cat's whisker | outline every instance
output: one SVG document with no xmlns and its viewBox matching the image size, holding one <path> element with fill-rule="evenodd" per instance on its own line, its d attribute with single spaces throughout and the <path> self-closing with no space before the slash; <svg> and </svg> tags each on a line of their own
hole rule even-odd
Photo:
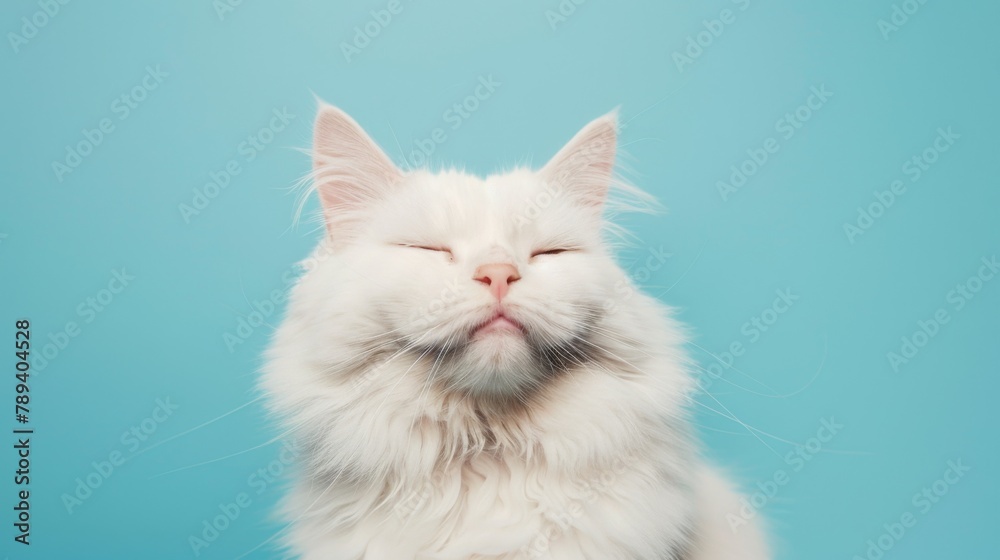
<svg viewBox="0 0 1000 560">
<path fill-rule="evenodd" d="M 620 125 L 620 129 L 625 130 L 631 122 L 643 114 L 661 104 L 683 88 L 687 82 L 685 82 L 672 90 L 653 103 L 635 114 L 630 118 Z"/>
<path fill-rule="evenodd" d="M 689 342 L 689 345 L 702 351 L 712 357 L 721 364 L 755 382 L 769 390 L 776 395 L 780 394 L 777 390 L 738 368 L 734 365 L 727 365 L 725 361 L 717 355 L 693 342 Z"/>
<path fill-rule="evenodd" d="M 178 439 L 227 417 L 245 408 L 250 405 L 260 401 L 265 398 L 263 394 L 231 410 L 203 423 L 174 435 L 166 438 L 146 447 L 130 455 L 129 459 L 136 457 L 172 441 Z"/>
<path fill-rule="evenodd" d="M 173 469 L 148 477 L 147 480 L 151 480 L 179 472 L 222 461 L 271 445 L 279 441 L 286 436 L 291 434 L 294 430 L 290 429 L 285 432 L 263 443 L 241 451 L 232 453 L 218 458 L 205 461 L 186 466 Z"/>
<path fill-rule="evenodd" d="M 762 439 L 758 436 L 758 432 L 779 441 L 786 441 L 763 431 L 752 427 L 741 420 L 727 408 L 724 404 L 709 393 L 703 393 L 711 398 L 728 413 L 728 416 L 696 400 L 691 400 L 696 404 L 714 412 L 725 418 L 729 419 L 741 425 L 750 434 L 768 449 L 769 451 L 780 459 L 783 457 Z"/>
<path fill-rule="evenodd" d="M 805 391 L 817 381 L 821 374 L 824 368 L 828 354 L 828 338 L 824 335 L 823 340 L 824 344 L 823 349 L 823 354 L 821 358 L 820 363 L 811 379 L 804 385 L 800 388 L 792 392 L 777 396 L 774 398 L 780 398 L 784 399 L 793 397 Z"/>
<path fill-rule="evenodd" d="M 738 431 L 725 430 L 708 426 L 692 421 L 691 420 L 691 425 L 697 427 L 701 429 L 715 432 L 744 437 L 750 437 L 749 433 Z"/>
<path fill-rule="evenodd" d="M 396 348 L 400 342 L 407 340 L 410 337 L 404 336 L 389 340 L 377 345 L 371 346 L 361 353 L 354 355 L 350 358 L 338 363 L 325 366 L 320 370 L 324 373 L 333 373 L 353 369 L 358 363 L 362 363 L 369 357 L 390 348 Z M 418 342 L 414 342 L 397 350 L 397 354 L 409 349 L 415 346 Z M 425 336 L 420 336 L 417 340 L 422 340 Z"/>
<path fill-rule="evenodd" d="M 716 376 L 712 375 L 712 378 L 720 380 L 746 392 L 755 395 L 767 398 L 777 398 L 782 399 L 791 397 L 803 391 L 817 379 L 823 363 L 814 375 L 812 379 L 805 387 L 801 388 L 794 392 L 785 394 L 768 394 L 755 391 L 747 387 L 738 384 L 721 376 Z M 598 325 L 593 325 L 590 329 L 612 339 L 621 344 L 630 345 L 633 341 L 627 341 L 622 339 L 615 333 Z M 711 375 L 709 370 L 695 363 L 690 365 L 700 371 L 706 374 Z M 770 389 L 771 387 L 740 371 L 745 376 Z M 630 346 L 631 349 L 641 352 L 648 357 L 652 357 L 651 355 L 635 346 Z M 707 352 L 705 349 L 695 344 L 691 343 L 692 346 Z M 825 362 L 826 352 L 826 344 L 824 344 L 824 351 L 823 362 Z M 725 364 L 720 358 L 712 354 L 717 360 Z M 732 369 L 739 371 L 737 368 Z"/>
<path fill-rule="evenodd" d="M 752 426 L 744 424 L 744 427 L 749 429 L 747 434 L 739 433 L 736 435 L 750 435 L 759 434 L 779 442 L 788 444 L 797 447 L 806 447 L 807 443 L 798 442 L 780 437 L 773 434 Z M 874 453 L 866 451 L 831 449 L 825 446 L 814 453 L 826 453 L 840 455 L 850 455 L 867 456 L 874 455 Z M 740 423 L 738 419 L 726 415 L 702 403 L 695 403 L 717 414 L 726 419 Z M 703 428 L 726 433 L 731 433 L 721 430 L 698 424 Z"/>
<path fill-rule="evenodd" d="M 750 388 L 739 384 L 721 375 L 717 375 L 715 374 L 705 367 L 695 363 L 691 367 L 707 376 L 711 379 L 716 379 L 731 386 L 751 395 L 767 398 L 785 398 L 781 395 L 764 393 L 750 389 Z M 699 384 L 699 390 L 707 391 L 707 388 L 701 387 Z M 714 394 L 718 395 L 722 393 L 713 392 Z"/>
<path fill-rule="evenodd" d="M 699 251 L 692 261 L 677 279 L 667 289 L 660 293 L 653 296 L 655 299 L 659 299 L 668 293 L 685 278 L 701 258 L 707 245 L 707 240 L 699 250 Z"/>
<path fill-rule="evenodd" d="M 826 357 L 826 352 L 824 348 L 824 353 L 820 364 L 810 380 L 806 385 L 790 393 L 780 394 L 768 394 L 755 391 L 726 378 L 722 375 L 713 374 L 709 369 L 697 364 L 692 365 L 695 369 L 703 373 L 711 379 L 716 379 L 750 394 L 766 398 L 777 399 L 785 399 L 790 398 L 804 391 L 813 383 L 817 380 L 824 366 Z M 718 391 L 713 394 L 719 395 Z M 700 390 L 708 390 L 703 388 Z"/>
<path fill-rule="evenodd" d="M 391 125 L 392 124 L 387 123 L 394 140 L 400 153 L 400 158 L 404 165 L 404 171 L 407 171 L 411 169 L 411 164 L 403 149 L 395 132 Z"/>
<path fill-rule="evenodd" d="M 592 363 L 584 362 L 578 357 L 566 355 L 568 358 L 581 369 L 594 375 L 598 375 L 594 368 L 602 370 L 611 375 L 617 375 L 598 361 Z M 549 343 L 561 353 L 561 345 L 544 332 L 542 334 L 543 338 L 550 338 Z M 640 395 L 652 404 L 657 405 L 661 405 L 652 396 L 644 392 Z M 596 347 L 594 343 L 581 339 L 581 341 Z"/>
</svg>

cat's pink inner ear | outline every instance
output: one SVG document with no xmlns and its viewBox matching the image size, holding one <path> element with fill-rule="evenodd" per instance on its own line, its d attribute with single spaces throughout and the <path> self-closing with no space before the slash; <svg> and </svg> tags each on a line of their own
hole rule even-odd
<svg viewBox="0 0 1000 560">
<path fill-rule="evenodd" d="M 385 153 L 351 117 L 336 107 L 322 104 L 319 109 L 314 128 L 313 161 L 315 182 L 327 219 L 327 228 L 332 228 L 331 214 L 341 210 L 356 209 L 357 205 L 376 199 L 401 178 L 402 174 Z"/>
<path fill-rule="evenodd" d="M 617 139 L 617 113 L 613 112 L 596 119 L 587 125 L 570 140 L 545 166 L 542 171 L 542 177 L 550 187 L 560 191 L 564 189 L 574 194 L 586 205 L 599 207 L 603 205 L 613 178 Z"/>
</svg>

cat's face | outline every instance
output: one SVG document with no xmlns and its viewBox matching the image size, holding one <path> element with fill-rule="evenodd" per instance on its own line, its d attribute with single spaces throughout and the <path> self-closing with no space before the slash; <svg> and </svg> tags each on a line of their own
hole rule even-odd
<svg viewBox="0 0 1000 560">
<path fill-rule="evenodd" d="M 403 352 L 431 361 L 433 382 L 468 393 L 514 396 L 538 386 L 556 371 L 587 359 L 592 332 L 622 292 L 624 277 L 601 241 L 601 210 L 612 176 L 616 132 L 614 116 L 599 118 L 584 129 L 540 171 L 522 170 L 481 178 L 458 172 L 399 171 L 349 116 L 332 107 L 323 107 L 317 120 L 315 144 L 316 187 L 323 203 L 328 235 L 338 255 L 344 285 L 329 288 L 348 293 L 359 311 L 330 320 L 359 322 L 384 331 L 384 336 Z"/>
</svg>

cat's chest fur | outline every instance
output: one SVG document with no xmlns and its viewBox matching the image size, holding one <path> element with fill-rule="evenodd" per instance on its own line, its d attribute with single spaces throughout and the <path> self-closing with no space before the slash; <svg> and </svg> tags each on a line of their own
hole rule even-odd
<svg viewBox="0 0 1000 560">
<path fill-rule="evenodd" d="M 631 389 L 620 380 L 579 370 L 552 389 L 553 395 L 520 410 L 482 412 L 463 400 L 425 398 L 421 404 L 403 400 L 378 408 L 380 417 L 371 423 L 389 431 L 374 437 L 367 430 L 337 431 L 350 439 L 366 437 L 367 441 L 339 441 L 339 447 L 372 446 L 391 438 L 397 446 L 377 455 L 379 463 L 356 461 L 345 470 L 352 476 L 316 479 L 303 490 L 303 501 L 327 490 L 330 507 L 343 522 L 336 531 L 326 531 L 329 550 L 363 559 L 398 558 L 512 559 L 519 558 L 657 558 L 658 552 L 683 545 L 690 507 L 686 475 L 687 440 L 682 433 L 672 434 L 652 408 L 608 406 Z M 347 411 L 341 423 L 356 422 Z M 318 516 L 315 522 L 329 524 L 329 517 Z M 319 526 L 306 530 L 313 535 L 320 533 Z"/>
<path fill-rule="evenodd" d="M 648 535 L 627 535 L 635 525 L 644 523 L 643 516 L 652 513 L 628 495 L 627 489 L 645 485 L 656 494 L 656 486 L 621 459 L 603 468 L 580 469 L 577 473 L 559 473 L 523 460 L 481 455 L 459 466 L 443 470 L 401 494 L 392 508 L 372 518 L 373 526 L 382 525 L 381 535 L 374 537 L 368 549 L 373 559 L 380 556 L 373 551 L 386 546 L 385 557 L 433 552 L 449 558 L 559 558 L 561 554 L 568 558 L 580 558 L 581 547 L 599 547 L 596 541 L 609 538 L 618 541 L 641 539 Z M 615 521 L 629 520 L 624 531 L 613 537 L 614 529 L 609 530 L 604 516 L 615 511 Z M 419 550 L 399 549 L 400 543 L 423 542 Z"/>
</svg>

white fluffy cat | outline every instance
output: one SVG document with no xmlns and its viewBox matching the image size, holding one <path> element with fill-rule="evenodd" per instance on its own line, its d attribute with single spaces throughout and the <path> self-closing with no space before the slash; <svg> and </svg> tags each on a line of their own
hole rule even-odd
<svg viewBox="0 0 1000 560">
<path fill-rule="evenodd" d="M 292 294 L 286 316 L 272 343 L 262 383 L 272 406 L 300 447 L 301 469 L 287 504 L 290 548 L 305 560 L 465 560 L 469 559 L 632 560 L 762 560 L 770 557 L 757 526 L 731 530 L 725 516 L 740 509 L 739 499 L 724 479 L 699 458 L 686 417 L 692 386 L 682 332 L 661 303 L 637 291 L 614 259 L 604 239 L 603 209 L 613 180 L 617 127 L 614 114 L 589 123 L 540 171 L 521 169 L 481 178 L 457 171 L 399 170 L 348 114 L 324 104 L 315 123 L 313 182 L 322 204 L 327 233 Z"/>
</svg>

